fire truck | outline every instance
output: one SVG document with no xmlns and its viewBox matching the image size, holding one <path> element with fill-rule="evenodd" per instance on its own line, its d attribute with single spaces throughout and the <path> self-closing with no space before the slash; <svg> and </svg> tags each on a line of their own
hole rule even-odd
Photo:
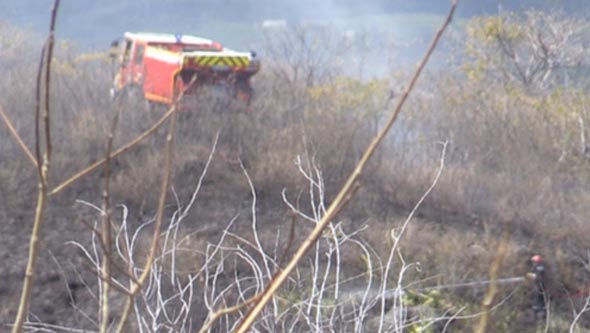
<svg viewBox="0 0 590 333">
<path fill-rule="evenodd" d="M 255 52 L 238 52 L 224 47 L 218 42 L 194 36 L 179 34 L 138 33 L 126 32 L 123 38 L 111 43 L 111 55 L 116 65 L 116 72 L 111 93 L 111 98 L 116 99 L 122 96 L 137 95 L 151 105 L 158 104 L 170 106 L 181 96 L 197 96 L 202 91 L 206 89 L 224 98 L 238 101 L 245 105 L 249 105 L 253 95 L 250 79 L 260 70 L 260 64 Z"/>
</svg>

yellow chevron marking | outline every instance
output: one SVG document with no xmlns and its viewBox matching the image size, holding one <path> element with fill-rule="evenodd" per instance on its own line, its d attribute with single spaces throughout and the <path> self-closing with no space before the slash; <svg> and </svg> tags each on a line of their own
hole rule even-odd
<svg viewBox="0 0 590 333">
<path fill-rule="evenodd" d="M 242 65 L 238 57 L 232 57 L 227 59 L 233 64 L 231 66 L 237 67 L 242 66 Z"/>
<path fill-rule="evenodd" d="M 206 65 L 208 60 L 210 60 L 208 59 L 210 58 L 205 56 L 203 57 L 198 58 L 198 59 L 197 63 L 202 66 Z"/>
<path fill-rule="evenodd" d="M 237 67 L 246 67 L 250 64 L 250 60 L 246 57 L 234 56 L 199 56 L 201 57 L 187 58 L 184 59 L 184 65 L 194 65 L 206 67 L 220 66 Z"/>
<path fill-rule="evenodd" d="M 231 61 L 231 58 L 229 57 L 224 57 L 226 58 L 221 58 L 221 62 L 225 65 L 229 67 L 233 67 L 233 65 Z"/>
<path fill-rule="evenodd" d="M 250 59 L 247 57 L 239 57 L 240 61 L 241 59 L 242 66 L 244 66 L 245 67 L 250 65 Z"/>
<path fill-rule="evenodd" d="M 218 57 L 209 57 L 208 61 L 204 64 L 207 66 L 214 66 L 216 64 L 219 59 Z"/>
<path fill-rule="evenodd" d="M 213 61 L 212 66 L 220 66 L 225 65 L 225 63 L 224 58 L 220 57 L 216 57 L 214 63 Z"/>
<path fill-rule="evenodd" d="M 227 66 L 232 67 L 234 66 L 232 61 L 231 57 L 226 57 L 228 58 L 221 58 L 222 62 Z"/>
</svg>

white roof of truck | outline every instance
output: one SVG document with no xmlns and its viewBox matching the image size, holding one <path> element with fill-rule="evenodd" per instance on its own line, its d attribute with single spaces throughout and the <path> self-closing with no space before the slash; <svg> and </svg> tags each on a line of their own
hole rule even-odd
<svg viewBox="0 0 590 333">
<path fill-rule="evenodd" d="M 130 32 L 126 32 L 124 36 L 127 38 L 132 39 L 143 40 L 148 42 L 161 43 L 177 43 L 180 36 L 180 42 L 184 44 L 194 44 L 198 45 L 207 44 L 211 44 L 214 42 L 211 40 L 191 35 L 181 34 L 151 33 L 142 32 L 134 33 Z"/>
</svg>

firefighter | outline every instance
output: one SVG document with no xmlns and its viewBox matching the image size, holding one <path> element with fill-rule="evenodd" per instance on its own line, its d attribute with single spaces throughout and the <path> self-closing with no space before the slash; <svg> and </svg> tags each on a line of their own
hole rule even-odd
<svg viewBox="0 0 590 333">
<path fill-rule="evenodd" d="M 534 283 L 534 287 L 532 303 L 532 308 L 534 312 L 535 318 L 539 319 L 544 318 L 546 313 L 546 309 L 547 299 L 548 295 L 546 291 L 546 269 L 544 259 L 540 255 L 536 254 L 530 258 L 531 266 L 531 270 L 530 275 Z"/>
</svg>

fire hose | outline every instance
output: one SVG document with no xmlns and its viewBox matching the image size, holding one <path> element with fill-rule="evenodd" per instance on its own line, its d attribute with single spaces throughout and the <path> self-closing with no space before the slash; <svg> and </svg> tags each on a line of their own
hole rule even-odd
<svg viewBox="0 0 590 333">
<path fill-rule="evenodd" d="M 512 284 L 516 283 L 525 282 L 528 277 L 510 277 L 508 278 L 504 278 L 493 280 L 489 280 L 477 281 L 462 283 L 458 283 L 442 285 L 427 287 L 416 289 L 417 291 L 424 292 L 428 292 L 434 290 L 441 290 L 456 289 L 466 287 L 476 287 L 485 286 L 490 284 L 494 282 L 501 285 L 506 284 Z"/>
<path fill-rule="evenodd" d="M 528 274 L 525 276 L 503 278 L 492 280 L 487 280 L 475 281 L 460 283 L 456 283 L 418 288 L 411 288 L 412 291 L 423 293 L 438 290 L 449 290 L 463 288 L 474 288 L 487 286 L 493 282 L 500 285 L 522 283 L 528 280 L 534 279 L 534 277 Z M 383 297 L 388 299 L 402 295 L 411 289 L 406 287 L 404 288 L 393 288 L 385 291 L 379 290 L 361 290 L 351 291 L 347 297 L 351 300 L 359 300 L 367 297 L 372 298 L 379 298 Z"/>
<path fill-rule="evenodd" d="M 461 283 L 455 283 L 417 288 L 413 288 L 410 290 L 421 293 L 425 293 L 433 291 L 450 290 L 464 288 L 473 288 L 484 287 L 494 283 L 502 285 L 523 283 L 529 281 L 533 281 L 537 278 L 534 273 L 528 273 L 524 276 L 510 277 L 493 280 L 487 280 L 473 281 Z M 349 298 L 355 300 L 361 299 L 366 297 L 375 298 L 385 297 L 387 299 L 402 295 L 411 289 L 403 286 L 402 288 L 394 288 L 383 291 L 381 290 L 358 290 L 350 292 Z M 590 286 L 579 290 L 573 293 L 549 293 L 560 298 L 563 297 L 572 297 L 570 298 L 585 297 L 590 295 Z"/>
</svg>

